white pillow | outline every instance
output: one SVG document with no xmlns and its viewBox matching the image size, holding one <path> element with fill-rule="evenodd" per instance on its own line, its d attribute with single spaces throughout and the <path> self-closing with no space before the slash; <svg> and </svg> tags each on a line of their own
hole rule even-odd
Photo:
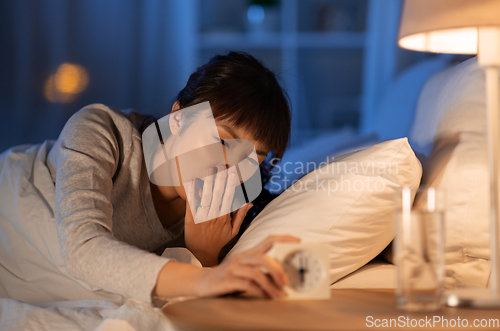
<svg viewBox="0 0 500 331">
<path fill-rule="evenodd" d="M 323 166 L 308 174 L 274 200 L 256 217 L 230 252 L 226 258 L 253 247 L 272 234 L 288 234 L 302 238 L 302 242 L 326 242 L 331 245 L 330 266 L 331 283 L 363 266 L 381 252 L 391 241 L 395 235 L 393 217 L 394 193 L 397 188 L 403 186 L 417 188 L 420 182 L 422 169 L 406 138 L 396 140 L 386 141 L 363 150 L 336 158 L 332 163 Z"/>
<path fill-rule="evenodd" d="M 485 80 L 484 72 L 478 65 L 475 57 L 434 76 L 426 85 L 419 108 L 417 118 L 429 118 L 426 114 L 433 111 L 438 115 L 434 122 L 424 121 L 415 124 L 415 137 L 424 145 L 434 141 L 434 148 L 424 170 L 423 184 L 438 187 L 446 192 L 445 241 L 445 288 L 487 287 L 490 269 L 489 222 L 489 176 L 486 129 Z"/>
<path fill-rule="evenodd" d="M 423 88 L 420 96 L 414 121 L 410 136 L 410 143 L 415 151 L 429 156 L 436 138 L 468 131 L 481 132 L 485 127 L 485 111 L 477 112 L 477 106 L 485 101 L 484 74 L 477 64 L 477 59 L 474 57 L 457 65 L 453 66 L 434 75 L 427 81 Z M 469 112 L 467 107 L 476 107 L 475 109 Z M 458 110 L 452 110 L 455 106 Z"/>
<path fill-rule="evenodd" d="M 395 289 L 397 284 L 397 268 L 394 264 L 378 261 L 376 259 L 352 273 L 344 277 L 330 286 L 331 289 L 344 289 L 348 288 L 350 289 L 354 288 L 365 289 L 369 288 L 378 289 Z"/>
<path fill-rule="evenodd" d="M 408 135 L 412 124 L 417 107 L 417 102 L 422 88 L 430 76 L 442 69 L 447 65 L 447 60 L 442 57 L 437 57 L 423 60 L 406 69 L 391 81 L 390 85 L 385 88 L 382 97 L 375 110 L 376 115 L 373 122 L 373 129 L 381 140 L 394 139 L 404 137 Z M 413 147 L 411 139 L 410 143 Z"/>
</svg>

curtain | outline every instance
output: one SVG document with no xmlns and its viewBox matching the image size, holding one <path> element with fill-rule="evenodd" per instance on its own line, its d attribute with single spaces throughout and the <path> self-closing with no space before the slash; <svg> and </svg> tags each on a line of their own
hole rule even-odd
<svg viewBox="0 0 500 331">
<path fill-rule="evenodd" d="M 56 139 L 64 124 L 70 116 L 84 106 L 91 103 L 101 103 L 121 109 L 132 108 L 144 113 L 160 116 L 169 110 L 178 91 L 183 87 L 194 68 L 194 5 L 192 0 L 0 0 L 0 152 L 12 146 L 27 143 L 39 143 L 46 139 Z"/>
</svg>

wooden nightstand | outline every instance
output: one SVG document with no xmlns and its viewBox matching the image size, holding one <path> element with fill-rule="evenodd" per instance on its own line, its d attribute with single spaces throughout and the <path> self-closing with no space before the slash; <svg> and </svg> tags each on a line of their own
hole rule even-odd
<svg viewBox="0 0 500 331">
<path fill-rule="evenodd" d="M 424 327 L 443 330 L 456 330 L 459 322 L 462 329 L 466 320 L 468 324 L 467 328 L 474 328 L 473 323 L 490 323 L 489 327 L 478 327 L 478 329 L 487 330 L 500 329 L 500 310 L 484 310 L 457 308 L 444 308 L 435 312 L 413 313 L 397 310 L 395 306 L 394 290 L 337 289 L 332 291 L 332 298 L 327 301 L 283 301 L 261 300 L 238 297 L 233 297 L 198 299 L 175 303 L 164 307 L 163 311 L 180 330 L 301 330 L 353 330 L 376 329 L 390 329 L 390 327 L 381 327 L 385 319 L 389 324 L 392 318 L 392 328 L 401 329 L 405 322 L 405 327 L 418 328 L 415 323 L 419 323 Z M 445 324 L 444 319 L 448 319 L 448 328 Z"/>
</svg>

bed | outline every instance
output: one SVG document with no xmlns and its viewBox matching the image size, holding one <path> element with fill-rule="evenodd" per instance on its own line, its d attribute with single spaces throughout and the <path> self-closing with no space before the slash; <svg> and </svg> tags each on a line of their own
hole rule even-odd
<svg viewBox="0 0 500 331">
<path fill-rule="evenodd" d="M 459 200 L 448 202 L 478 212 L 466 215 L 455 215 L 446 222 L 463 222 L 470 231 L 470 220 L 483 217 L 484 207 L 478 201 L 488 201 L 480 191 L 482 181 L 474 186 L 465 180 L 458 182 L 451 175 L 464 171 L 475 171 L 475 179 L 483 180 L 483 172 L 487 173 L 487 161 L 482 152 L 482 139 L 448 139 L 462 133 L 476 137 L 481 134 L 482 126 L 481 117 L 470 120 L 471 105 L 480 109 L 481 77 L 474 59 L 437 75 L 432 75 L 448 65 L 445 59 L 437 58 L 420 63 L 401 74 L 388 89 L 379 105 L 373 131 L 361 134 L 349 129 L 343 129 L 317 137 L 288 151 L 281 162 L 281 166 L 288 162 L 291 173 L 277 173 L 275 180 L 268 189 L 281 195 L 270 203 L 254 221 L 229 253 L 228 257 L 250 248 L 270 234 L 285 232 L 302 237 L 304 241 L 329 242 L 332 246 L 330 275 L 333 288 L 396 288 L 396 267 L 381 255 L 394 237 L 392 221 L 392 195 L 399 186 L 419 186 L 424 171 L 423 181 L 427 184 L 445 185 L 446 181 L 470 186 L 453 188 L 459 192 L 467 191 L 469 200 L 457 193 Z M 32 231 L 28 228 L 17 228 L 7 221 L 10 216 L 3 213 L 0 222 L 0 238 L 3 249 L 14 249 L 33 259 L 27 263 L 47 265 L 47 274 L 36 278 L 41 287 L 48 286 L 59 292 L 80 291 L 74 300 L 39 302 L 32 300 L 18 301 L 7 297 L 16 283 L 7 281 L 11 276 L 6 265 L 14 265 L 15 261 L 0 260 L 0 276 L 3 286 L 0 291 L 0 329 L 51 330 L 55 328 L 77 330 L 176 330 L 156 306 L 130 299 L 120 299 L 75 281 L 63 280 L 65 271 L 58 256 L 57 237 Z M 454 233 L 452 237 L 467 238 L 460 249 L 447 252 L 451 262 L 447 267 L 447 287 L 486 286 L 489 269 L 489 256 L 481 243 L 487 240 L 487 232 L 481 224 L 472 234 Z M 338 181 L 348 178 L 353 182 L 370 177 L 384 183 L 384 189 L 379 192 L 364 190 L 349 193 L 331 190 L 310 192 L 293 189 L 309 180 L 314 184 L 323 180 Z M 353 173 L 345 169 L 331 174 L 321 174 L 322 168 L 337 164 L 351 162 L 362 164 L 374 160 L 386 166 L 397 160 L 397 172 L 371 173 Z M 44 145 L 40 145 L 29 154 L 35 166 L 25 171 L 43 172 Z M 473 156 L 474 168 L 459 168 L 465 164 L 453 160 L 461 153 L 469 153 L 471 149 L 481 154 Z M 199 263 L 187 251 L 169 249 L 165 253 L 187 263 Z M 320 166 L 303 171 L 295 171 L 300 163 L 310 162 Z M 43 213 L 45 201 L 39 201 L 39 213 Z M 463 141 L 468 143 L 464 151 L 457 149 Z M 459 121 L 454 121 L 454 112 L 460 112 Z M 4 185 L 10 184 L 3 180 L 0 184 L 0 194 Z M 329 156 L 331 163 L 320 165 Z M 37 190 L 47 184 L 37 182 Z M 461 107 L 453 100 L 460 100 L 465 106 Z M 457 89 L 457 82 L 462 82 L 462 89 Z M 311 217 L 317 222 L 303 222 Z M 400 125 L 386 125 L 395 121 Z M 443 142 L 435 147 L 435 141 Z M 36 258 L 40 253 L 44 259 Z"/>
</svg>

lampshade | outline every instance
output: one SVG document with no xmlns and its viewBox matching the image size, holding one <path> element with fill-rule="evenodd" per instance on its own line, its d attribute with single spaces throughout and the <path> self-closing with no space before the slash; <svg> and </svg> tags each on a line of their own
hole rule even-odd
<svg viewBox="0 0 500 331">
<path fill-rule="evenodd" d="M 399 46 L 412 50 L 442 53 L 465 54 L 476 54 L 478 46 L 478 27 L 500 27 L 500 0 L 406 0 L 404 4 L 398 39 Z"/>
</svg>

